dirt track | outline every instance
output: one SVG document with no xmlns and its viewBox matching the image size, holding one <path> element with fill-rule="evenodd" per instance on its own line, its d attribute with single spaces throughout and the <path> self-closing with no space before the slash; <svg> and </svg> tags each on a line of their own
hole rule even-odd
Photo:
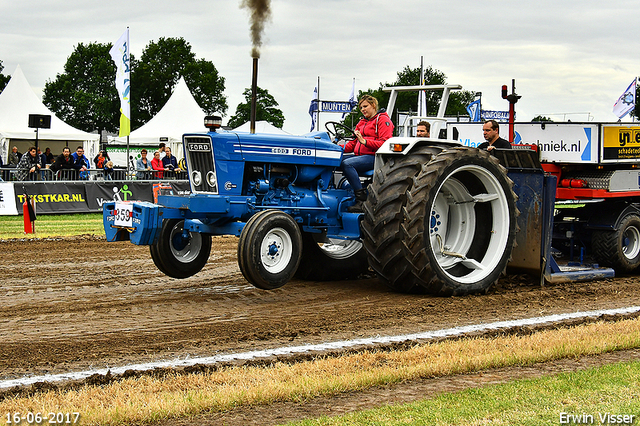
<svg viewBox="0 0 640 426">
<path fill-rule="evenodd" d="M 488 295 L 450 298 L 397 294 L 388 291 L 373 278 L 329 283 L 294 281 L 280 289 L 268 292 L 256 289 L 243 280 L 236 262 L 237 237 L 215 237 L 213 252 L 206 268 L 194 277 L 183 280 L 167 278 L 154 267 L 147 248 L 125 243 L 108 243 L 103 239 L 88 236 L 73 239 L 0 242 L 0 255 L 2 259 L 0 292 L 3 308 L 0 312 L 0 379 L 126 365 L 130 363 L 198 356 L 361 337 L 425 331 L 470 324 L 586 310 L 615 308 L 640 304 L 640 286 L 635 276 L 594 282 L 564 284 L 542 287 L 529 276 L 507 276 Z"/>
</svg>

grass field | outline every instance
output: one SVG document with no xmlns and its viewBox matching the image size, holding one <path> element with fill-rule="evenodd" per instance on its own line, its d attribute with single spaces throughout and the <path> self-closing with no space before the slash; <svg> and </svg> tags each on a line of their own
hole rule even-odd
<svg viewBox="0 0 640 426">
<path fill-rule="evenodd" d="M 394 405 L 338 417 L 313 419 L 288 424 L 289 426 L 346 425 L 545 425 L 572 424 L 637 424 L 640 420 L 640 361 L 612 365 L 537 379 L 521 380 L 499 385 L 470 389 L 457 393 L 446 393 L 434 398 L 410 404 Z"/>
<path fill-rule="evenodd" d="M 34 223 L 35 233 L 31 234 L 25 234 L 23 216 L 0 216 L 0 239 L 20 238 L 31 237 L 42 238 L 64 236 L 71 236 L 89 234 L 105 236 L 101 213 L 94 213 L 92 214 L 43 215 L 38 215 Z"/>
<path fill-rule="evenodd" d="M 8 398 L 0 402 L 0 413 L 29 412 L 79 412 L 84 424 L 108 425 L 151 424 L 158 420 L 233 409 L 240 406 L 266 405 L 279 401 L 299 402 L 318 396 L 330 396 L 419 378 L 447 376 L 475 372 L 493 368 L 526 366 L 541 362 L 640 347 L 640 318 L 612 322 L 600 322 L 561 329 L 541 331 L 528 335 L 462 339 L 422 345 L 399 351 L 370 351 L 291 364 L 280 362 L 267 366 L 249 366 L 227 367 L 209 373 L 130 378 L 99 387 L 88 386 L 68 391 L 47 391 L 28 397 Z M 562 413 L 599 415 L 640 415 L 640 361 L 532 380 L 521 380 L 503 385 L 446 394 L 412 404 L 361 412 L 338 418 L 323 418 L 297 423 L 303 425 L 379 425 L 396 424 L 429 425 L 558 425 Z"/>
</svg>

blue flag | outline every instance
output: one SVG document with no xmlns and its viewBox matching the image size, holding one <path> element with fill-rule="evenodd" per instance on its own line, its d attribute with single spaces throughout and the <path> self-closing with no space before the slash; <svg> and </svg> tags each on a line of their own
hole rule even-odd
<svg viewBox="0 0 640 426">
<path fill-rule="evenodd" d="M 352 87 L 349 99 L 348 101 L 350 106 L 350 109 L 353 110 L 353 109 L 357 104 L 357 102 L 355 100 L 355 77 L 353 80 Z M 349 113 L 343 113 L 342 118 L 344 121 L 345 116 Z"/>
<path fill-rule="evenodd" d="M 314 90 L 312 98 L 309 109 L 309 113 L 311 116 L 311 127 L 310 131 L 313 131 L 316 125 L 318 110 L 318 87 L 316 86 Z"/>
<path fill-rule="evenodd" d="M 636 77 L 622 95 L 618 99 L 615 103 L 613 109 L 613 113 L 621 119 L 635 108 L 636 98 L 635 100 L 636 91 L 637 77 Z"/>
<path fill-rule="evenodd" d="M 471 123 L 472 122 L 479 122 L 480 120 L 480 99 L 478 99 L 470 103 L 466 108 L 466 109 L 469 115 Z"/>
</svg>

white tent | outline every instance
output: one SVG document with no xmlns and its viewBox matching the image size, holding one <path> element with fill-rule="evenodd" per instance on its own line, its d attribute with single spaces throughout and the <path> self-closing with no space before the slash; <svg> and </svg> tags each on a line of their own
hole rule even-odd
<svg viewBox="0 0 640 426">
<path fill-rule="evenodd" d="M 171 96 L 159 112 L 149 121 L 139 128 L 131 132 L 129 139 L 131 162 L 140 157 L 140 149 L 143 147 L 150 151 L 157 149 L 159 143 L 163 142 L 172 149 L 172 153 L 179 158 L 183 157 L 182 150 L 182 134 L 190 132 L 202 132 L 206 131 L 204 124 L 205 113 L 196 102 L 182 76 L 175 87 Z M 115 137 L 109 139 L 109 145 L 108 150 L 110 157 L 116 165 L 124 165 L 126 161 L 126 151 L 127 137 Z M 152 155 L 147 155 L 150 160 Z"/>
<path fill-rule="evenodd" d="M 274 126 L 270 123 L 266 121 L 256 121 L 255 126 L 255 132 L 257 133 L 278 134 L 282 134 L 289 135 L 289 133 L 284 131 L 281 129 Z M 246 132 L 250 132 L 250 122 L 247 122 L 242 125 L 232 130 L 235 131 Z"/>
<path fill-rule="evenodd" d="M 84 145 L 87 157 L 97 154 L 99 139 L 99 135 L 85 132 L 77 129 L 67 124 L 55 116 L 41 101 L 32 89 L 22 71 L 19 65 L 7 85 L 0 95 L 0 151 L 5 165 L 7 160 L 7 156 L 11 146 L 17 146 L 20 152 L 26 152 L 29 146 L 34 145 L 36 137 L 36 129 L 28 127 L 30 114 L 51 115 L 51 125 L 49 129 L 38 129 L 38 145 L 44 151 L 45 147 L 49 146 L 54 154 L 60 153 L 63 147 L 69 145 L 72 151 L 79 145 Z"/>
<path fill-rule="evenodd" d="M 175 87 L 171 96 L 159 112 L 149 121 L 141 127 L 131 132 L 129 139 L 130 145 L 148 145 L 157 146 L 161 141 L 167 143 L 181 143 L 183 134 L 190 132 L 202 132 L 206 131 L 204 124 L 205 113 L 196 102 L 182 76 Z M 111 138 L 110 143 L 119 144 L 126 144 L 126 137 Z"/>
</svg>

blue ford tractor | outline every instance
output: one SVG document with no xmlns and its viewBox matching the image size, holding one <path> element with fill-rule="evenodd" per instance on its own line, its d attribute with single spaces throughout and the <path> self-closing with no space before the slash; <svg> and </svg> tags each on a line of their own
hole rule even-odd
<svg viewBox="0 0 640 426">
<path fill-rule="evenodd" d="M 553 198 L 542 200 L 546 179 L 534 151 L 512 150 L 502 158 L 477 149 L 462 146 L 454 139 L 393 137 L 377 151 L 374 170 L 362 177 L 368 185 L 368 198 L 361 213 L 347 212 L 355 202 L 353 191 L 337 172 L 343 153 L 337 141 L 353 137 L 338 122 L 327 123 L 327 131 L 297 136 L 220 131 L 219 120 L 211 120 L 208 133 L 183 135 L 183 143 L 191 191 L 188 196 L 159 194 L 157 204 L 142 202 L 109 202 L 104 205 L 104 225 L 108 241 L 129 240 L 135 244 L 150 246 L 151 257 L 159 270 L 174 278 L 186 278 L 198 273 L 209 260 L 213 235 L 239 235 L 238 264 L 245 279 L 260 289 L 275 289 L 293 278 L 321 280 L 352 279 L 371 270 L 391 289 L 402 292 L 427 292 L 439 295 L 455 295 L 485 292 L 504 272 L 509 262 L 524 269 L 542 271 L 546 266 L 548 243 L 541 214 L 524 214 L 519 220 L 515 189 L 522 192 L 519 203 L 529 203 L 520 210 L 541 212 L 540 206 L 553 206 Z M 460 89 L 457 85 L 385 88 L 391 92 L 388 113 L 392 113 L 398 91 L 424 89 L 443 90 L 439 114 L 432 118 L 432 134 L 439 135 L 450 90 Z M 516 230 L 524 227 L 523 241 L 516 244 Z M 509 176 L 501 161 L 509 166 Z"/>
</svg>

